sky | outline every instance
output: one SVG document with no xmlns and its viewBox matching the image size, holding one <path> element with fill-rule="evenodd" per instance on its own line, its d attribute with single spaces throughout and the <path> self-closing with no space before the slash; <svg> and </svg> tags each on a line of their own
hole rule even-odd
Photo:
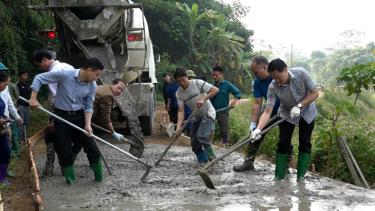
<svg viewBox="0 0 375 211">
<path fill-rule="evenodd" d="M 265 50 L 271 45 L 274 52 L 281 54 L 291 50 L 292 45 L 294 51 L 298 51 L 307 56 L 314 50 L 322 50 L 334 47 L 338 41 L 345 39 L 339 34 L 346 30 L 355 30 L 367 33 L 359 38 L 364 45 L 375 40 L 375 14 L 374 9 L 375 1 L 371 0 L 241 0 L 242 4 L 251 6 L 250 13 L 242 21 L 247 28 L 254 30 L 254 40 L 255 50 Z M 224 0 L 228 4 L 234 0 Z"/>
</svg>

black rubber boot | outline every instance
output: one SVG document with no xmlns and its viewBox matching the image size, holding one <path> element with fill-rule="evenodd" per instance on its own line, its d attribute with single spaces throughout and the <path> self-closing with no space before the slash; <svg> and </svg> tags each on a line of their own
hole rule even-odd
<svg viewBox="0 0 375 211">
<path fill-rule="evenodd" d="M 250 143 L 247 148 L 245 154 L 245 159 L 243 163 L 239 165 L 235 166 L 233 166 L 233 170 L 237 172 L 240 172 L 254 170 L 254 163 L 256 154 L 259 148 L 261 142 L 259 141 L 255 141 L 257 142 Z"/>
<path fill-rule="evenodd" d="M 247 171 L 254 170 L 254 164 L 253 166 L 254 160 L 255 159 L 252 159 L 246 158 L 243 163 L 239 165 L 233 166 L 233 170 L 237 172 L 242 172 Z"/>
</svg>

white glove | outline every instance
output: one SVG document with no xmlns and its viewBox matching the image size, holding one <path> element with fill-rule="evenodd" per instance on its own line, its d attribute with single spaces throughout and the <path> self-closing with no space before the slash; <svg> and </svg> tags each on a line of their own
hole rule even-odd
<svg viewBox="0 0 375 211">
<path fill-rule="evenodd" d="M 256 130 L 256 126 L 257 126 L 255 122 L 251 122 L 251 123 L 249 127 L 249 133 L 250 135 L 255 128 Z"/>
<path fill-rule="evenodd" d="M 257 128 L 251 132 L 251 139 L 259 140 L 261 137 L 261 133 L 260 135 L 261 131 L 261 130 Z"/>
<path fill-rule="evenodd" d="M 291 109 L 290 113 L 290 117 L 293 119 L 296 118 L 300 116 L 301 109 L 299 107 L 295 106 Z"/>
<path fill-rule="evenodd" d="M 113 138 L 117 141 L 121 142 L 124 137 L 123 135 L 116 132 L 113 132 L 112 135 Z"/>
</svg>

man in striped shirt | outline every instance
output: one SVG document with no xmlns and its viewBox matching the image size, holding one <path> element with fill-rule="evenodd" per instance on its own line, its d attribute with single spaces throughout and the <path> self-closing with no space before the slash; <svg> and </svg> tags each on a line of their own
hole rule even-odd
<svg viewBox="0 0 375 211">
<path fill-rule="evenodd" d="M 276 160 L 275 179 L 282 180 L 285 176 L 285 170 L 287 166 L 287 154 L 291 141 L 295 125 L 299 125 L 299 151 L 297 169 L 297 181 L 303 181 L 306 172 L 308 168 L 311 157 L 311 137 L 314 126 L 317 110 L 314 101 L 319 95 L 316 86 L 308 72 L 302 68 L 295 68 L 288 70 L 287 65 L 280 59 L 274 59 L 268 66 L 267 70 L 274 80 L 271 83 L 268 90 L 266 108 L 261 116 L 257 127 L 252 133 L 252 138 L 259 138 L 261 131 L 265 126 L 270 118 L 277 96 L 280 100 L 280 117 L 286 120 L 279 125 L 280 130 L 279 137 L 278 148 L 276 152 Z"/>
</svg>

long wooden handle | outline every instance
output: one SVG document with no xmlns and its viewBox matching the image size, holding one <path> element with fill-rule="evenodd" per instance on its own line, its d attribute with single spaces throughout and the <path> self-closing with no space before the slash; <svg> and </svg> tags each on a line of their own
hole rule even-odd
<svg viewBox="0 0 375 211">
<path fill-rule="evenodd" d="M 91 136 L 97 140 L 109 146 L 126 155 L 131 158 L 148 167 L 152 167 L 150 165 L 142 161 L 136 157 L 129 153 L 112 144 L 93 134 Z M 61 121 L 78 130 L 86 134 L 87 132 L 83 129 L 62 118 L 59 116 L 45 109 L 41 106 L 39 104 L 38 109 Z M 21 96 L 18 98 L 25 102 L 29 103 L 29 101 Z"/>
<path fill-rule="evenodd" d="M 207 169 L 216 163 L 221 160 L 225 157 L 232 153 L 246 144 L 252 141 L 256 141 L 256 139 L 254 138 L 249 137 L 249 135 L 248 135 L 239 143 L 233 146 L 226 151 L 226 152 L 210 162 L 200 170 L 203 171 Z M 286 121 L 283 119 L 281 119 L 274 123 L 270 126 L 261 131 L 260 135 L 262 135 L 268 132 L 269 130 L 278 125 L 284 121 Z"/>
</svg>

